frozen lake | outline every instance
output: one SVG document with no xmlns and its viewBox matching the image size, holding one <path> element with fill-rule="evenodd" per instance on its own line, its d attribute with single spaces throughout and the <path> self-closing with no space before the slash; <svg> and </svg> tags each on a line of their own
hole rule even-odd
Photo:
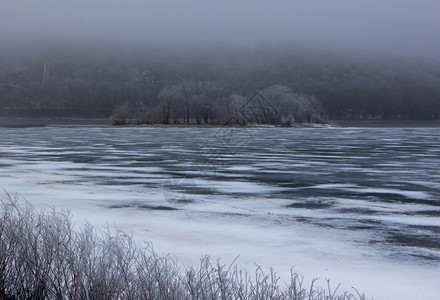
<svg viewBox="0 0 440 300">
<path fill-rule="evenodd" d="M 179 128 L 55 128 L 0 129 L 0 187 L 12 193 L 18 193 L 37 206 L 51 205 L 71 210 L 78 225 L 86 220 L 99 227 L 116 226 L 133 233 L 135 239 L 152 241 L 158 252 L 171 253 L 184 263 L 197 263 L 199 256 L 208 254 L 229 264 L 239 254 L 238 264 L 252 269 L 254 261 L 264 267 L 273 266 L 283 278 L 292 267 L 309 280 L 314 277 L 327 278 L 349 290 L 352 285 L 375 299 L 412 299 L 416 298 L 435 299 L 440 293 L 440 128 L 355 128 L 303 129 L 260 128 L 250 129 L 212 128 L 185 129 Z"/>
</svg>

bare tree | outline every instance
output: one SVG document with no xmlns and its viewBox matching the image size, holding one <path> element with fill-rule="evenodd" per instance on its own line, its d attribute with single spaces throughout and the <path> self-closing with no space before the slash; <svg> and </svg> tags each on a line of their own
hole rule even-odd
<svg viewBox="0 0 440 300">
<path fill-rule="evenodd" d="M 276 85 L 265 89 L 262 93 L 276 108 L 280 112 L 279 117 L 275 123 L 289 126 L 293 123 L 299 123 L 305 120 L 309 123 L 316 121 L 321 121 L 324 119 L 323 112 L 324 111 L 321 103 L 315 96 L 296 93 L 292 92 L 292 90 L 285 86 L 280 85 Z"/>
</svg>

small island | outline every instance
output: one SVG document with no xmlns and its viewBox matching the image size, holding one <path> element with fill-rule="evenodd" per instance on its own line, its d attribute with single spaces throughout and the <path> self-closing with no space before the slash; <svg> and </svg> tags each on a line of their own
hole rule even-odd
<svg viewBox="0 0 440 300">
<path fill-rule="evenodd" d="M 201 126 L 268 126 L 303 127 L 299 124 L 325 123 L 325 111 L 321 103 L 315 96 L 297 93 L 282 85 L 275 85 L 258 92 L 247 98 L 241 95 L 235 94 L 228 95 L 225 90 L 217 86 L 212 81 L 195 83 L 184 81 L 170 86 L 165 86 L 154 102 L 147 103 L 125 102 L 116 106 L 114 113 L 110 119 L 112 125 L 148 125 Z"/>
</svg>

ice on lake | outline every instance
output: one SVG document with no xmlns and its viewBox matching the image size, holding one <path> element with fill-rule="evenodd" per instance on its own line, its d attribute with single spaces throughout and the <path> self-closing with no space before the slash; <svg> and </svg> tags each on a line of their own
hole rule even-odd
<svg viewBox="0 0 440 300">
<path fill-rule="evenodd" d="M 78 225 L 86 221 L 103 228 L 108 225 L 130 231 L 137 240 L 151 240 L 158 251 L 175 255 L 183 263 L 197 263 L 200 256 L 206 254 L 228 263 L 239 255 L 238 264 L 252 269 L 255 262 L 266 268 L 273 266 L 282 278 L 286 278 L 292 266 L 309 281 L 314 277 L 329 278 L 349 291 L 353 285 L 375 299 L 414 299 L 424 295 L 424 299 L 435 299 L 440 293 L 440 131 L 436 128 L 321 128 L 299 129 L 263 128 L 233 130 L 218 128 L 44 128 L 0 129 L 0 186 L 9 192 L 18 193 L 38 206 L 52 205 L 58 208 L 71 210 Z"/>
</svg>

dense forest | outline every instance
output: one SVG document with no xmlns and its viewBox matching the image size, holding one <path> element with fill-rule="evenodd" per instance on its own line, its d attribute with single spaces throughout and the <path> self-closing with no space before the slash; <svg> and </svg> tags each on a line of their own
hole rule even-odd
<svg viewBox="0 0 440 300">
<path fill-rule="evenodd" d="M 257 95 L 262 114 L 253 112 L 257 122 L 288 125 L 294 122 L 318 122 L 337 119 L 364 120 L 438 120 L 440 116 L 440 62 L 436 60 L 394 57 L 380 57 L 309 51 L 292 47 L 279 48 L 197 49 L 134 48 L 111 46 L 82 47 L 71 45 L 59 46 L 7 48 L 0 49 L 0 116 L 79 117 L 112 118 L 114 124 L 135 123 L 175 123 L 216 124 L 230 122 L 230 117 L 239 112 L 245 116 L 251 97 Z"/>
</svg>

